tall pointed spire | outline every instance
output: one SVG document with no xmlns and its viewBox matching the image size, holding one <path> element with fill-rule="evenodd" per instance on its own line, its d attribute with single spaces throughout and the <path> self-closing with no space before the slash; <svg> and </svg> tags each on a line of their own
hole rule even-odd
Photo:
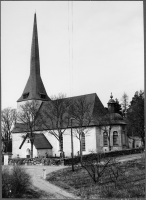
<svg viewBox="0 0 146 200">
<path fill-rule="evenodd" d="M 40 68 L 39 51 L 38 38 L 37 25 L 36 14 L 35 12 L 34 19 L 33 33 L 32 38 L 31 52 L 30 65 L 30 75 L 24 90 L 22 95 L 18 100 L 18 102 L 28 100 L 41 100 L 45 101 L 50 100 L 50 99 L 47 94 L 41 78 L 40 73 Z"/>
<path fill-rule="evenodd" d="M 37 28 L 36 13 L 35 13 L 34 17 L 34 21 L 33 32 L 32 39 L 31 54 L 30 69 L 30 73 L 32 76 L 36 75 L 40 75 L 40 68 L 39 53 L 38 38 Z"/>
</svg>

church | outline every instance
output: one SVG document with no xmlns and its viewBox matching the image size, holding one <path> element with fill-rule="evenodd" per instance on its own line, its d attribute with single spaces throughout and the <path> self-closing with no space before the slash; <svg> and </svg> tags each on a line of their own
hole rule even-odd
<svg viewBox="0 0 146 200">
<path fill-rule="evenodd" d="M 113 151 L 125 149 L 128 147 L 128 140 L 126 130 L 126 123 L 123 118 L 120 114 L 115 112 L 115 105 L 116 103 L 111 93 L 110 98 L 108 102 L 108 110 L 105 109 L 102 103 L 96 93 L 66 98 L 72 102 L 75 100 L 79 100 L 86 99 L 87 102 L 92 104 L 92 107 L 90 109 L 90 113 L 95 121 L 88 127 L 88 134 L 84 134 L 82 138 L 82 155 L 88 154 L 92 152 L 102 152 L 109 151 L 109 147 L 108 142 L 110 142 L 111 150 Z M 23 92 L 19 99 L 17 101 L 17 112 L 21 112 L 21 106 L 28 102 L 35 100 L 40 106 L 40 112 L 43 112 L 44 110 L 49 113 L 47 105 L 53 101 L 48 96 L 41 78 L 40 69 L 39 51 L 38 38 L 37 26 L 36 13 L 34 16 L 33 34 L 32 37 L 31 54 L 30 63 L 30 74 L 27 82 Z M 47 152 L 48 156 L 60 156 L 59 142 L 47 129 L 38 128 L 35 132 L 35 137 L 33 145 L 33 157 L 44 156 Z M 12 135 L 12 157 L 15 158 L 19 156 L 21 158 L 26 158 L 30 157 L 30 151 L 31 147 L 30 143 L 29 138 L 26 139 L 22 147 L 20 148 L 24 138 L 27 134 L 23 127 L 24 127 L 22 122 L 17 121 L 13 130 Z M 71 129 L 75 130 L 78 126 L 73 124 L 73 126 L 68 126 L 64 132 L 62 141 L 63 145 L 63 150 L 65 157 L 71 157 Z M 77 137 L 73 136 L 73 152 L 76 157 L 79 153 L 80 149 L 80 143 Z M 108 131 L 110 128 L 110 141 L 105 134 L 105 132 L 101 125 L 99 126 L 98 118 L 103 122 L 103 126 L 107 125 L 105 126 Z M 107 113 L 111 114 L 110 115 L 110 125 L 107 121 Z"/>
</svg>

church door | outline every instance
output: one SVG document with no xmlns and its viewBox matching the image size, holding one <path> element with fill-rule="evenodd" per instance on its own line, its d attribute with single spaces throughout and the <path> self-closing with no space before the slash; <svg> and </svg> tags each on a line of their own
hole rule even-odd
<svg viewBox="0 0 146 200">
<path fill-rule="evenodd" d="M 26 151 L 26 158 L 30 158 L 30 150 L 29 147 Z"/>
</svg>

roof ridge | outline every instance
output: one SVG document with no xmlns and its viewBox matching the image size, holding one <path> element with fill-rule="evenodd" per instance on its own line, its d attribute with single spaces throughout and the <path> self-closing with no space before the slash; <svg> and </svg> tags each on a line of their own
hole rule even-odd
<svg viewBox="0 0 146 200">
<path fill-rule="evenodd" d="M 97 95 L 96 93 L 91 93 L 89 94 L 81 95 L 69 97 L 61 98 L 64 99 L 73 98 L 85 96 L 92 95 L 94 94 Z M 54 101 L 53 99 L 52 101 Z M 56 100 L 56 99 L 55 98 L 55 100 Z"/>
</svg>

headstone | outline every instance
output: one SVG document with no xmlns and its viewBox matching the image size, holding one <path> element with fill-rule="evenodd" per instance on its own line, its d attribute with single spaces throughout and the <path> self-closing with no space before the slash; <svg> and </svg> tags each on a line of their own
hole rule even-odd
<svg viewBox="0 0 146 200">
<path fill-rule="evenodd" d="M 8 159 L 9 155 L 8 154 L 4 154 L 4 165 L 8 165 Z"/>
<path fill-rule="evenodd" d="M 43 168 L 43 179 L 46 179 L 46 170 L 47 169 Z"/>
</svg>

